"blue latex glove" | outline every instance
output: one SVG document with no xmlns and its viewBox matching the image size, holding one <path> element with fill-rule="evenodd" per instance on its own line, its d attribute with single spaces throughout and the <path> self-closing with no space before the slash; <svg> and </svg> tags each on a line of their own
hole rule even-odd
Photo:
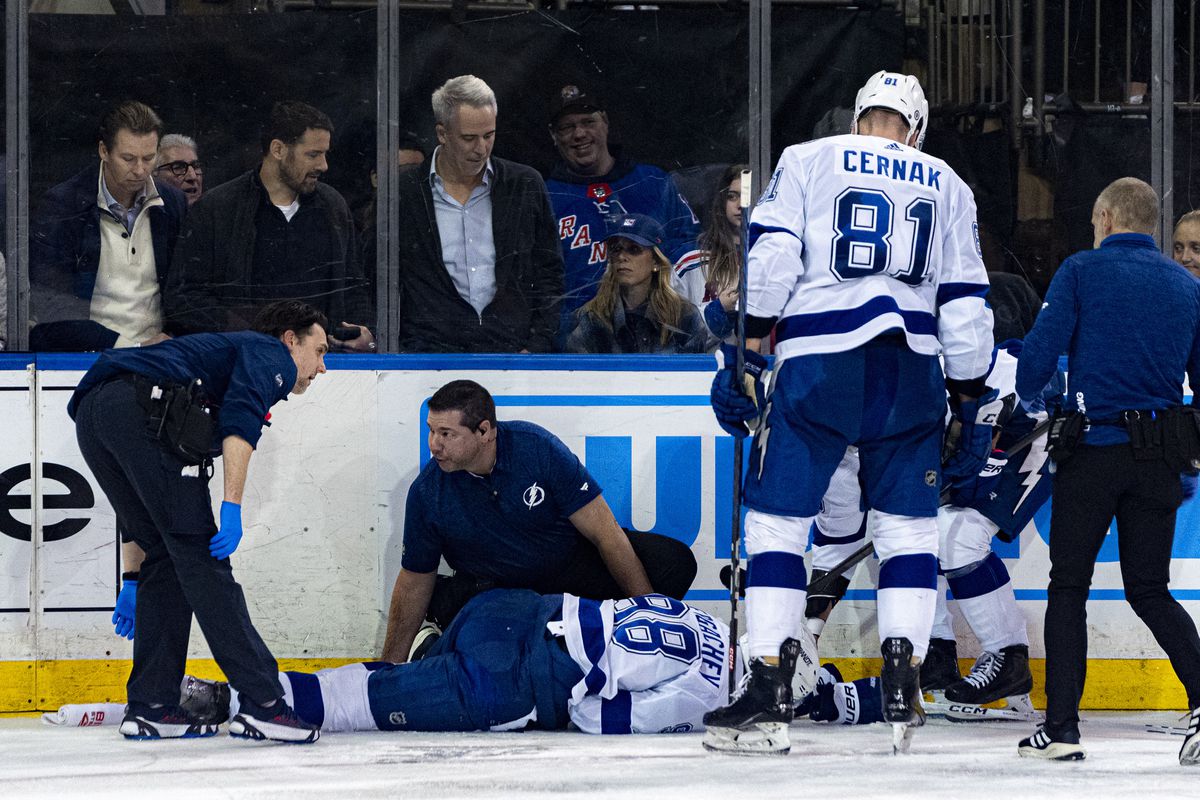
<svg viewBox="0 0 1200 800">
<path fill-rule="evenodd" d="M 949 504 L 962 508 L 972 508 L 990 499 L 990 495 L 999 482 L 1000 476 L 1008 461 L 1007 454 L 1000 450 L 994 450 L 982 471 L 972 479 L 965 479 L 952 487 Z"/>
<path fill-rule="evenodd" d="M 220 511 L 220 522 L 219 531 L 210 541 L 210 552 L 213 557 L 219 560 L 227 559 L 236 549 L 242 537 L 241 506 L 238 504 L 223 500 Z"/>
<path fill-rule="evenodd" d="M 130 640 L 134 640 L 136 600 L 138 580 L 125 580 L 116 600 L 114 612 L 112 616 L 112 621 L 116 635 Z"/>
<path fill-rule="evenodd" d="M 1181 479 L 1183 494 L 1183 503 L 1190 501 L 1196 495 L 1197 489 L 1198 476 L 1193 474 L 1181 473 Z"/>
<path fill-rule="evenodd" d="M 736 438 L 746 438 L 752 430 L 746 423 L 757 421 L 765 405 L 765 390 L 763 375 L 767 367 L 767 360 L 757 352 L 745 351 L 745 383 L 738 387 L 735 373 L 737 348 L 728 344 L 722 344 L 720 350 L 724 363 L 714 379 L 710 393 L 710 399 L 716 418 L 722 429 Z"/>
<path fill-rule="evenodd" d="M 981 398 L 959 402 L 952 399 L 951 405 L 953 416 L 950 429 L 960 428 L 956 443 L 949 443 L 951 451 L 943 464 L 944 483 L 955 485 L 975 478 L 983 470 L 992 451 L 993 425 L 1003 406 L 996 389 L 990 389 Z"/>
</svg>

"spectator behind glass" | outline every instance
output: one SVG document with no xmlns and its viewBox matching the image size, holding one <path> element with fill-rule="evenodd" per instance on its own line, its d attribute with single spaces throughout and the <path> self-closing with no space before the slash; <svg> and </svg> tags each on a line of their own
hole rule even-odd
<svg viewBox="0 0 1200 800">
<path fill-rule="evenodd" d="M 488 84 L 473 75 L 453 77 L 435 91 L 431 97 L 438 143 L 429 168 L 422 167 L 403 173 L 398 182 L 400 282 L 398 315 L 401 350 L 425 352 L 549 352 L 558 321 L 558 299 L 562 291 L 562 266 L 550 204 L 540 175 L 529 167 L 492 156 L 497 118 L 496 98 Z"/>
<path fill-rule="evenodd" d="M 106 112 L 97 131 L 98 160 L 73 177 L 49 190 L 32 218 L 29 252 L 35 326 L 30 333 L 31 351 L 80 351 L 153 344 L 164 340 L 163 296 L 172 254 L 187 208 L 185 197 L 171 185 L 151 177 L 163 124 L 157 114 L 143 103 L 128 100 Z"/>
<path fill-rule="evenodd" d="M 1193 210 L 1181 216 L 1175 228 L 1173 239 L 1173 257 L 1175 261 L 1184 267 L 1193 275 L 1200 279 L 1200 210 Z"/>
<path fill-rule="evenodd" d="M 299 300 L 312 304 L 325 314 L 334 328 L 345 328 L 348 339 L 330 337 L 329 347 L 369 353 L 376 347 L 369 325 L 373 317 L 371 298 L 358 253 L 358 240 L 347 203 L 337 191 L 319 180 L 325 174 L 334 125 L 326 114 L 306 103 L 290 101 L 275 103 L 261 137 L 263 157 L 260 166 L 204 193 L 191 209 L 178 245 L 166 293 L 167 318 L 184 333 L 246 330 L 261 307 L 280 300 Z"/>
<path fill-rule="evenodd" d="M 721 174 L 708 210 L 707 225 L 700 238 L 700 246 L 704 254 L 703 269 L 692 270 L 684 276 L 687 297 L 701 297 L 704 318 L 713 336 L 721 340 L 733 335 L 742 257 L 741 229 L 742 215 L 740 200 L 741 173 L 749 167 L 744 164 L 733 164 Z"/>
<path fill-rule="evenodd" d="M 184 193 L 189 207 L 199 199 L 203 192 L 203 169 L 198 157 L 197 145 L 191 137 L 173 133 L 163 136 L 159 144 L 154 175 L 157 179 L 167 182 Z"/>
<path fill-rule="evenodd" d="M 697 247 L 700 223 L 669 175 L 653 165 L 634 163 L 609 143 L 609 118 L 600 99 L 568 84 L 553 101 L 549 129 L 561 159 L 552 169 L 546 183 L 554 210 L 565 266 L 565 295 L 561 310 L 560 345 L 575 322 L 575 311 L 594 296 L 605 269 L 605 249 L 599 237 L 609 219 L 624 214 L 643 214 L 662 221 L 665 229 L 662 251 L 673 265 L 672 280 L 682 293 L 684 276 L 700 266 L 701 255 Z M 699 294 L 686 298 L 698 306 L 703 297 Z"/>
<path fill-rule="evenodd" d="M 695 307 L 675 291 L 670 281 L 671 263 L 660 249 L 665 237 L 662 226 L 651 217 L 633 214 L 618 217 L 610 223 L 606 239 L 607 269 L 594 298 L 577 312 L 577 323 L 567 340 L 566 351 L 575 353 L 704 353 L 709 336 L 704 323 Z"/>
</svg>

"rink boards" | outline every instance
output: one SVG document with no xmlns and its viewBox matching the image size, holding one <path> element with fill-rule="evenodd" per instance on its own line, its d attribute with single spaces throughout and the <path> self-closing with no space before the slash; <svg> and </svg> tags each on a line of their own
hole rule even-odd
<svg viewBox="0 0 1200 800">
<path fill-rule="evenodd" d="M 707 402 L 714 362 L 707 356 L 652 357 L 373 356 L 329 358 L 330 374 L 318 378 L 306 395 L 278 405 L 253 459 L 244 500 L 245 535 L 232 560 L 257 628 L 282 663 L 310 667 L 375 657 L 380 650 L 392 580 L 399 568 L 405 497 L 409 485 L 428 458 L 424 432 L 425 403 L 436 388 L 450 380 L 470 376 L 494 393 L 500 419 L 527 419 L 553 430 L 585 463 L 623 526 L 675 536 L 692 547 L 700 567 L 690 600 L 726 616 L 728 603 L 717 574 L 729 558 L 734 442 L 716 426 Z M 131 643 L 113 636 L 109 621 L 120 577 L 112 510 L 82 461 L 65 407 L 72 388 L 93 359 L 87 355 L 0 356 L 0 712 L 52 708 L 69 701 L 122 699 Z M 1181 708 L 1186 699 L 1152 638 L 1123 601 L 1114 534 L 1109 536 L 1097 566 L 1089 612 L 1092 662 L 1084 705 L 1093 708 Z M 873 609 L 874 560 L 859 566 L 846 603 L 838 609 L 822 637 L 822 658 L 837 659 L 852 676 L 870 670 L 878 645 Z M 1015 544 L 999 545 L 1029 623 L 1033 656 L 1040 656 L 1047 561 L 1048 510 L 1043 510 Z M 1171 588 L 1195 614 L 1200 593 L 1200 503 L 1190 503 L 1179 514 Z M 197 629 L 191 651 L 194 672 L 216 674 Z M 959 655 L 975 656 L 975 643 L 963 630 Z M 220 504 L 220 464 L 210 486 Z"/>
</svg>

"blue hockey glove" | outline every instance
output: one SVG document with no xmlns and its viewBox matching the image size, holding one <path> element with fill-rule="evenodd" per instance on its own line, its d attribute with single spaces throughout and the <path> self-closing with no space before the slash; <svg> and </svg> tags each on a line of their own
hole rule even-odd
<svg viewBox="0 0 1200 800">
<path fill-rule="evenodd" d="M 964 401 L 951 397 L 952 421 L 948 430 L 943 462 L 943 476 L 946 484 L 953 485 L 975 478 L 983 469 L 992 450 L 993 425 L 1003 406 L 996 389 L 991 389 L 978 399 Z"/>
<path fill-rule="evenodd" d="M 136 599 L 138 580 L 125 580 L 118 595 L 112 617 L 112 621 L 116 635 L 130 640 L 134 640 Z"/>
<path fill-rule="evenodd" d="M 1000 450 L 994 450 L 982 471 L 972 479 L 965 479 L 953 486 L 949 498 L 950 505 L 962 508 L 975 508 L 977 504 L 991 499 L 990 494 L 997 485 L 1001 474 L 1008 462 L 1007 454 Z"/>
<path fill-rule="evenodd" d="M 710 397 L 715 416 L 722 429 L 736 438 L 745 438 L 750 434 L 765 406 L 765 395 L 764 374 L 767 368 L 767 360 L 757 352 L 745 351 L 745 377 L 743 386 L 737 386 L 736 369 L 737 347 L 723 343 L 719 349 L 722 365 L 714 379 L 710 393 Z"/>
<path fill-rule="evenodd" d="M 1193 474 L 1181 473 L 1181 480 L 1183 495 L 1183 502 L 1185 503 L 1191 500 L 1196 495 L 1198 476 Z"/>
<path fill-rule="evenodd" d="M 239 504 L 223 501 L 220 511 L 220 526 L 219 531 L 210 541 L 210 552 L 213 557 L 219 560 L 227 559 L 236 549 L 242 537 L 242 531 L 241 508 Z"/>
</svg>

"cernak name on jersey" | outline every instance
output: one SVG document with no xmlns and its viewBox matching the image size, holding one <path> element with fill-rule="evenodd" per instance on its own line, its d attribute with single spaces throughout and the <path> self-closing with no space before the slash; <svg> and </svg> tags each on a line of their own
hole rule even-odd
<svg viewBox="0 0 1200 800">
<path fill-rule="evenodd" d="M 894 181 L 917 183 L 941 191 L 940 179 L 943 172 L 928 164 L 866 151 L 851 149 L 844 149 L 836 172 L 846 174 L 877 175 Z"/>
</svg>

